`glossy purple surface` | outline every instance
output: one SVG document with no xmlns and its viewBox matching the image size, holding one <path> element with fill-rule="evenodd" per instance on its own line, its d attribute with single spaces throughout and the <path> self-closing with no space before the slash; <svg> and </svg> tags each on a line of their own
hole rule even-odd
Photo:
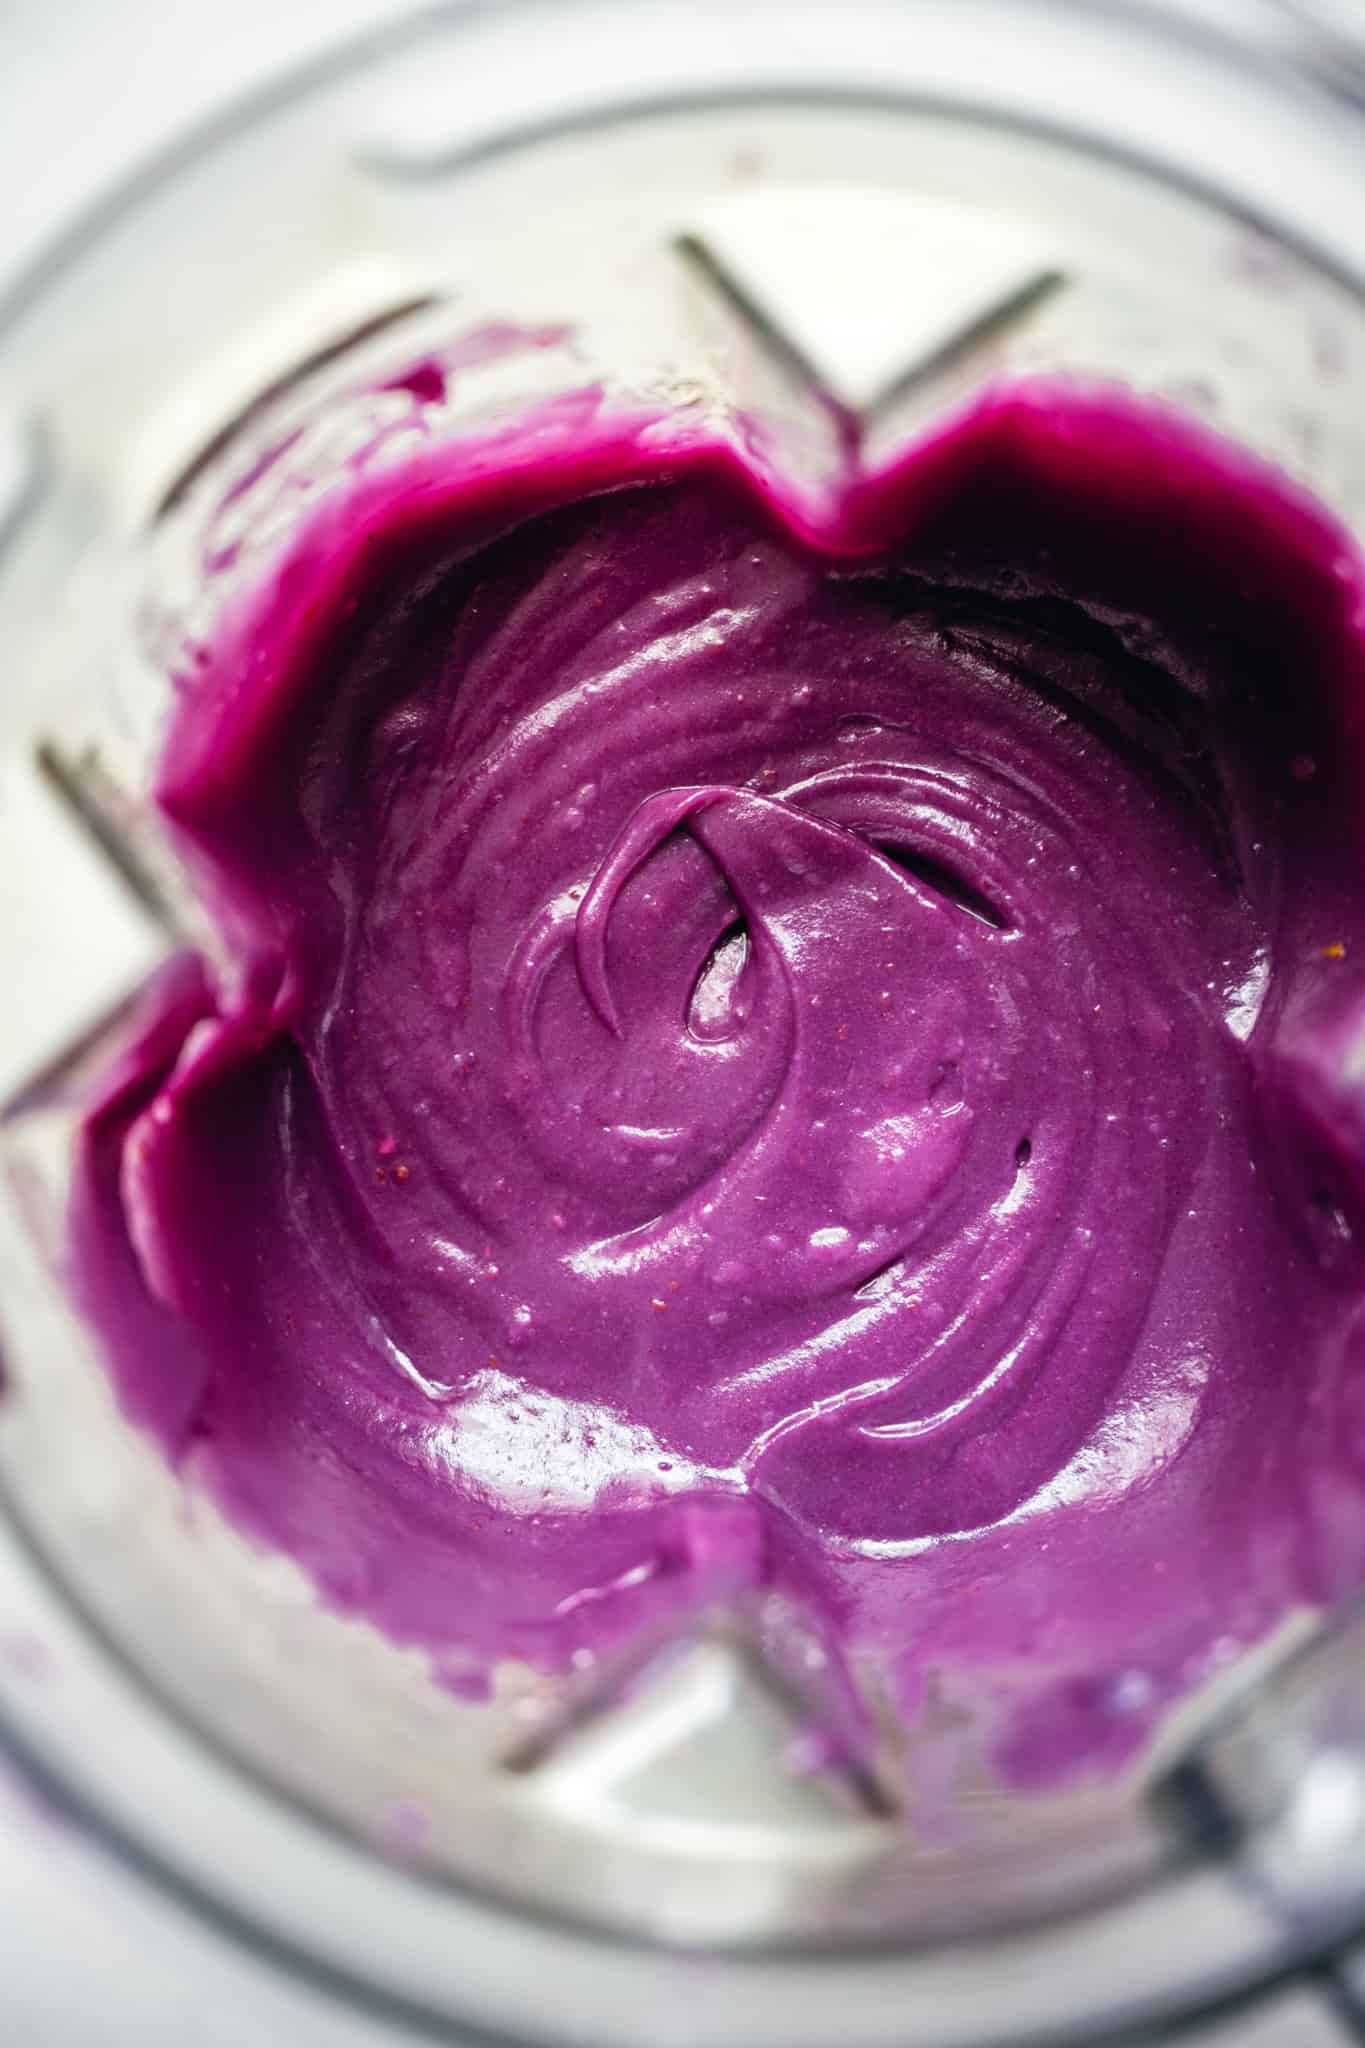
<svg viewBox="0 0 1365 2048">
<path fill-rule="evenodd" d="M 797 512 L 733 454 L 585 418 L 577 435 L 475 462 L 450 449 L 334 492 L 183 678 L 158 798 L 223 935 L 219 959 L 171 969 L 85 1126 L 73 1223 L 76 1283 L 127 1406 L 254 1536 L 299 1558 L 329 1598 L 434 1651 L 560 1663 L 680 1604 L 755 1588 L 785 1590 L 915 1718 L 929 1673 L 982 1715 L 997 1765 L 1023 1783 L 1128 1756 L 1164 1707 L 1300 1606 L 1330 1600 L 1365 1577 L 1365 1265 L 1355 1237 L 1364 1199 L 1361 564 L 1344 534 L 1286 483 L 1174 418 L 1109 393 L 1036 385 L 997 391 L 882 475 L 856 480 L 828 513 Z"/>
</svg>

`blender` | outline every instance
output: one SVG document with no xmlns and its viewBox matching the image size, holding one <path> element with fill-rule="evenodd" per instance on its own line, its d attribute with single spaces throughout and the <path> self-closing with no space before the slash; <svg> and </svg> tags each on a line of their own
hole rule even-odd
<svg viewBox="0 0 1365 2048">
<path fill-rule="evenodd" d="M 892 1724 L 867 1759 L 790 1766 L 830 1682 L 801 1618 L 719 1595 L 671 1629 L 557 1677 L 508 1665 L 488 1701 L 462 1697 L 460 1675 L 330 1609 L 289 1561 L 257 1552 L 124 1421 L 60 1280 L 71 1139 L 81 1099 L 146 975 L 184 944 L 211 943 L 146 801 L 175 643 L 207 629 L 233 587 L 203 573 L 206 548 L 232 553 L 235 575 L 266 562 L 349 464 L 384 466 L 430 443 L 477 443 L 591 385 L 624 412 L 666 415 L 675 436 L 724 437 L 813 497 L 839 472 L 851 434 L 879 461 L 1000 378 L 1049 371 L 1114 381 L 1175 404 L 1271 458 L 1363 531 L 1359 399 L 1365 383 L 1359 115 L 1277 49 L 1159 10 L 1021 0 L 855 0 L 845 8 L 530 0 L 437 10 L 364 40 L 172 153 L 0 308 L 0 612 L 10 653 L 1 759 L 13 1010 L 0 1049 L 4 1362 L 0 1475 L 6 1569 L 48 1673 L 0 1672 L 5 1745 L 224 1932 L 405 2026 L 458 2042 L 864 2044 L 1093 2040 L 1255 1997 L 1307 1999 L 1327 2042 L 1356 2026 L 1346 1951 L 1365 1918 L 1365 1620 L 1305 1613 L 1174 1715 L 1139 1766 L 1104 1785 L 1044 1797 L 962 1782 L 945 1829 L 900 1796 Z M 427 404 L 398 373 L 442 347 L 457 365 L 447 401 Z M 912 1739 L 952 1744 L 952 1706 L 933 1700 Z"/>
</svg>

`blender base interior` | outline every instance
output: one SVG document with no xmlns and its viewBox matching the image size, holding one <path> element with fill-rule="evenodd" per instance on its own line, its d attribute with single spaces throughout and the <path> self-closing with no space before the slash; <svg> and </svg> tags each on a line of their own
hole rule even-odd
<svg viewBox="0 0 1365 2048">
<path fill-rule="evenodd" d="M 1225 92 L 1227 49 L 1178 45 L 1154 78 L 1155 28 L 1072 22 L 1072 108 L 1027 103 L 1038 52 L 984 105 L 967 36 L 1058 35 L 1054 8 L 917 9 L 917 39 L 875 5 L 852 8 L 841 35 L 812 17 L 777 61 L 752 5 L 688 14 L 686 76 L 660 78 L 668 6 L 453 13 L 336 62 L 169 165 L 0 312 L 0 640 L 10 651 L 0 734 L 0 864 L 12 994 L 0 1039 L 3 1327 L 10 1388 L 0 1410 L 0 1598 L 8 1627 L 44 1644 L 43 1679 L 0 1659 L 0 1745 L 215 1923 L 403 2026 L 466 2042 L 962 2044 L 1068 2040 L 1259 1994 L 1202 2038 L 1303 2048 L 1365 2038 L 1365 1984 L 1340 1947 L 1365 1920 L 1365 1621 L 1303 1622 L 1169 1728 L 1144 1778 L 1047 1811 L 982 1813 L 960 1859 L 919 1840 L 877 1763 L 793 1774 L 786 1757 L 818 1702 L 818 1676 L 772 1650 L 772 1615 L 730 1608 L 562 1684 L 512 1672 L 491 1708 L 462 1709 L 413 1656 L 318 1608 L 293 1567 L 254 1555 L 125 1428 L 53 1282 L 71 1094 L 147 972 L 199 928 L 141 798 L 164 691 L 131 618 L 145 588 L 176 591 L 178 520 L 201 478 L 263 411 L 437 337 L 499 319 L 573 325 L 558 346 L 471 371 L 458 402 L 477 417 L 598 374 L 660 402 L 758 413 L 813 478 L 842 459 L 851 432 L 882 454 L 1000 372 L 1063 368 L 1124 378 L 1194 409 L 1289 465 L 1365 528 L 1363 246 L 1310 255 L 1292 202 L 1281 221 L 1211 170 L 1087 142 L 1085 84 L 1130 63 L 1134 105 Z M 512 25 L 580 58 L 529 83 L 500 42 Z M 1322 179 L 1350 190 L 1346 138 Z M 1248 134 L 1270 118 L 1241 78 Z"/>
</svg>

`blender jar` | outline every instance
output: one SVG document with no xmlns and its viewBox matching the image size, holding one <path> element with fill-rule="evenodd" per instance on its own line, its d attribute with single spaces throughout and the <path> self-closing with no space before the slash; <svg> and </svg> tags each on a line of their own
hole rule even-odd
<svg viewBox="0 0 1365 2048">
<path fill-rule="evenodd" d="M 657 418 L 671 443 L 728 441 L 818 508 L 857 439 L 880 462 L 999 377 L 1061 370 L 1162 397 L 1269 456 L 1364 531 L 1365 260 L 1356 118 L 1319 88 L 1225 36 L 1143 10 L 996 0 L 796 7 L 524 3 L 436 11 L 344 51 L 155 164 L 0 308 L 0 617 L 10 655 L 0 764 L 13 1018 L 0 1046 L 4 1396 L 0 1417 L 6 1575 L 51 1655 L 45 1680 L 0 1666 L 0 1704 L 11 1747 L 147 1866 L 237 1934 L 358 1999 L 456 2038 L 635 2044 L 677 2041 L 1001 2043 L 1073 2036 L 1206 2004 L 1317 1953 L 1365 1920 L 1365 1623 L 1305 1614 L 1183 1707 L 1136 1768 L 1102 1784 L 1050 1795 L 960 1785 L 945 1829 L 908 1797 L 892 1721 L 869 1758 L 794 1771 L 791 1746 L 832 1711 L 822 1652 L 797 1615 L 718 1594 L 667 1631 L 557 1677 L 507 1665 L 488 1700 L 462 1697 L 461 1674 L 330 1608 L 292 1563 L 257 1551 L 124 1420 L 61 1281 L 74 1121 L 145 974 L 185 943 L 213 944 L 146 800 L 175 656 L 342 483 L 434 447 L 497 448 L 528 429 L 552 438 L 585 392 L 604 418 Z M 433 358 L 446 366 L 438 396 L 402 372 Z"/>
</svg>

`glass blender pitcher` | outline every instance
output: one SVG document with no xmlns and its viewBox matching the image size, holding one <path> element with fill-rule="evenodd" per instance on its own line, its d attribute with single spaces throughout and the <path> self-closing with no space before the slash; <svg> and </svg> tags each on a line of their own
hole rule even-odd
<svg viewBox="0 0 1365 2048">
<path fill-rule="evenodd" d="M 1247 39 L 1158 10 L 1026 0 L 862 0 L 777 10 L 757 0 L 529 0 L 431 11 L 343 51 L 170 153 L 0 306 L 0 618 L 9 655 L 0 759 L 12 1016 L 0 1037 L 1 1552 L 10 1599 L 52 1655 L 45 1680 L 0 1664 L 3 1741 L 147 1870 L 244 1942 L 437 2039 L 630 2048 L 685 2042 L 980 2048 L 1075 2039 L 1196 2014 L 1343 1951 L 1365 1919 L 1365 1623 L 1352 1612 L 1301 1616 L 1176 1713 L 1137 1768 L 1078 1791 L 1027 1794 L 972 1781 L 944 1829 L 900 1795 L 894 1726 L 874 1754 L 791 1767 L 802 1733 L 830 1712 L 823 1652 L 796 1615 L 719 1594 L 666 1630 L 557 1677 L 508 1664 L 488 1698 L 324 1601 L 290 1561 L 257 1551 L 124 1420 L 60 1277 L 73 1129 L 143 979 L 182 946 L 213 943 L 147 801 L 176 644 L 211 623 L 340 478 L 437 446 L 482 446 L 591 387 L 610 416 L 665 418 L 675 442 L 725 439 L 816 503 L 857 435 L 867 461 L 886 460 L 998 378 L 1061 371 L 1163 398 L 1271 458 L 1364 532 L 1365 317 L 1360 115 L 1289 61 L 1289 31 Z M 399 373 L 437 353 L 456 371 L 438 403 Z M 951 1708 L 931 1699 L 920 1741 L 951 1731 Z M 208 544 L 233 551 L 233 576 L 205 574 Z"/>
</svg>

